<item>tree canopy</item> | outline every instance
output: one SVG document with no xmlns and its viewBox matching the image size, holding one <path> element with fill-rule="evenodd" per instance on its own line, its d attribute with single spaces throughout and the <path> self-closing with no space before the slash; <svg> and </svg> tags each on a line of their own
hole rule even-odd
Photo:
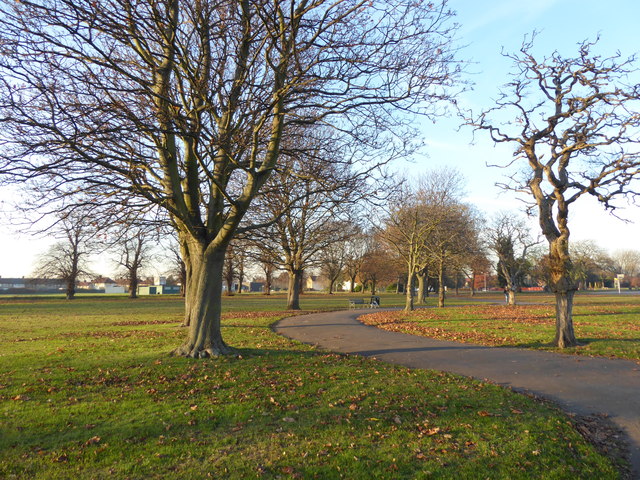
<svg viewBox="0 0 640 480">
<path fill-rule="evenodd" d="M 152 207 L 165 211 L 177 232 L 188 278 L 185 319 L 190 326 L 189 338 L 175 353 L 198 357 L 230 352 L 220 334 L 221 275 L 225 252 L 253 199 L 279 163 L 282 136 L 298 125 L 322 124 L 348 134 L 353 141 L 370 149 L 391 151 L 404 148 L 410 112 L 436 116 L 441 101 L 450 99 L 459 69 L 452 38 L 456 27 L 446 1 L 430 2 L 367 0 L 276 0 L 269 2 L 246 0 L 171 0 L 131 2 L 127 0 L 28 0 L 0 3 L 0 182 L 27 181 L 37 204 L 71 205 L 79 201 L 101 205 L 109 215 Z"/>
</svg>

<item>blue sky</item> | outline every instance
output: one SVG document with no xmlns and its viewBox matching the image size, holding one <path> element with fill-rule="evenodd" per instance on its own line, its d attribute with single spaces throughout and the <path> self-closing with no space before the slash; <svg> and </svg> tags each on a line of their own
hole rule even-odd
<svg viewBox="0 0 640 480">
<path fill-rule="evenodd" d="M 600 37 L 596 52 L 604 56 L 614 55 L 618 50 L 625 58 L 640 51 L 640 2 L 633 0 L 594 1 L 590 0 L 542 0 L 528 1 L 508 0 L 494 1 L 450 0 L 450 5 L 457 13 L 457 20 L 461 25 L 458 37 L 460 44 L 466 45 L 460 55 L 471 61 L 469 78 L 474 84 L 473 90 L 464 93 L 458 102 L 477 111 L 491 107 L 501 85 L 507 82 L 512 62 L 501 55 L 501 51 L 517 52 L 525 36 L 538 31 L 533 52 L 540 57 L 549 55 L 556 50 L 567 57 L 576 55 L 578 43 Z M 494 185 L 497 180 L 504 180 L 505 170 L 485 166 L 512 159 L 512 147 L 505 145 L 495 146 L 484 131 L 474 134 L 469 128 L 458 129 L 459 119 L 450 119 L 431 124 L 425 124 L 423 129 L 427 144 L 426 155 L 416 158 L 410 169 L 428 169 L 452 166 L 462 171 L 467 180 L 468 201 L 489 217 L 498 210 L 522 210 L 522 202 Z M 620 216 L 636 222 L 625 223 L 608 214 L 594 200 L 584 198 L 575 203 L 570 214 L 571 240 L 593 240 L 607 251 L 628 248 L 640 249 L 640 206 L 631 205 L 619 211 Z M 532 219 L 532 227 L 537 229 L 536 220 Z"/>
<path fill-rule="evenodd" d="M 500 54 L 502 48 L 510 52 L 517 51 L 525 35 L 535 30 L 540 31 L 535 44 L 535 52 L 543 56 L 557 50 L 567 56 L 573 55 L 579 42 L 601 36 L 597 51 L 603 55 L 612 54 L 619 50 L 625 56 L 640 51 L 640 3 L 636 0 L 610 0 L 606 1 L 584 0 L 449 0 L 450 7 L 457 12 L 457 22 L 461 24 L 458 36 L 460 45 L 466 45 L 460 53 L 462 58 L 472 61 L 468 69 L 472 74 L 469 78 L 476 87 L 462 96 L 460 102 L 475 109 L 488 108 L 497 94 L 499 86 L 507 82 L 511 63 Z M 423 129 L 427 145 L 426 155 L 417 156 L 412 164 L 398 165 L 399 169 L 409 169 L 414 172 L 447 166 L 458 168 L 467 178 L 468 201 L 488 216 L 500 210 L 517 210 L 521 205 L 515 198 L 504 193 L 493 185 L 503 173 L 501 169 L 485 167 L 485 163 L 496 163 L 511 156 L 511 147 L 496 148 L 482 133 L 476 134 L 475 144 L 470 146 L 472 135 L 469 129 L 458 130 L 459 121 L 455 119 L 444 119 L 434 124 L 424 124 Z M 605 249 L 640 248 L 640 207 L 634 206 L 621 213 L 636 223 L 626 224 L 608 215 L 595 203 L 589 200 L 576 204 L 570 216 L 570 225 L 573 240 L 592 239 Z M 4 277 L 30 275 L 34 256 L 46 249 L 47 239 L 36 240 L 10 232 L 11 228 L 3 227 L 0 231 L 0 274 Z"/>
</svg>

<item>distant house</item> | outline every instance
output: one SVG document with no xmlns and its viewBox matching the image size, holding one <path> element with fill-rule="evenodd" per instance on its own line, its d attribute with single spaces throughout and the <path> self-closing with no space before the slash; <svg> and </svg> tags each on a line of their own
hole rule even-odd
<svg viewBox="0 0 640 480">
<path fill-rule="evenodd" d="M 180 294 L 180 285 L 146 285 L 144 286 L 138 286 L 138 296 L 152 295 L 175 294 Z"/>
<path fill-rule="evenodd" d="M 115 281 L 110 278 L 106 277 L 97 277 L 93 282 L 93 289 L 97 290 L 102 291 L 106 294 L 117 294 L 126 293 L 127 289 L 124 285 L 120 285 Z"/>
<path fill-rule="evenodd" d="M 0 277 L 0 292 L 5 293 L 55 293 L 65 289 L 66 285 L 64 281 L 60 279 L 32 278 L 4 278 Z"/>
<path fill-rule="evenodd" d="M 26 283 L 27 279 L 23 278 L 0 278 L 0 290 L 3 291 L 14 289 L 26 289 Z"/>
<path fill-rule="evenodd" d="M 328 281 L 326 277 L 322 276 L 317 276 L 311 275 L 306 278 L 306 290 L 315 291 L 320 291 L 328 289 Z"/>
<path fill-rule="evenodd" d="M 115 283 L 105 283 L 104 286 L 104 290 L 105 294 L 115 294 L 126 293 L 126 288 L 123 286 L 119 285 Z"/>
</svg>

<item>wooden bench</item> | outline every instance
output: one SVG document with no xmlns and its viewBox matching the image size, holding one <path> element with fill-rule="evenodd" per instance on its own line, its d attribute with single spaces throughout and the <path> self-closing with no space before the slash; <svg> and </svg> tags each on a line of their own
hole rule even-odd
<svg viewBox="0 0 640 480">
<path fill-rule="evenodd" d="M 357 306 L 362 305 L 364 309 L 365 305 L 370 308 L 378 308 L 380 304 L 380 297 L 376 296 L 372 296 L 368 299 L 360 298 L 355 298 L 349 299 L 349 308 L 357 308 Z"/>
<path fill-rule="evenodd" d="M 363 305 L 364 307 L 364 299 L 360 298 L 356 298 L 358 299 L 349 299 L 349 308 L 356 308 L 357 305 Z"/>
</svg>

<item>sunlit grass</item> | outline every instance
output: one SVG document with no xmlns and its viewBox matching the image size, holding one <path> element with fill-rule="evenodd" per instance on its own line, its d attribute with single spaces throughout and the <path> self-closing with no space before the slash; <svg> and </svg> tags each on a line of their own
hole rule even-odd
<svg viewBox="0 0 640 480">
<path fill-rule="evenodd" d="M 557 350 L 549 344 L 555 336 L 555 308 L 553 297 L 549 295 L 521 295 L 520 304 L 515 306 L 498 305 L 490 303 L 448 307 L 444 309 L 430 308 L 409 313 L 399 312 L 384 313 L 362 318 L 367 323 L 377 325 L 386 329 L 444 339 L 498 346 L 512 346 L 551 350 Z M 564 353 L 605 356 L 640 360 L 640 295 L 578 295 L 575 300 L 574 313 L 574 328 L 581 346 L 576 348 L 564 349 Z"/>
<path fill-rule="evenodd" d="M 41 479 L 80 478 L 417 478 L 619 478 L 612 462 L 596 453 L 576 432 L 568 419 L 549 407 L 496 386 L 441 373 L 393 367 L 372 360 L 322 353 L 274 334 L 269 326 L 284 314 L 275 310 L 278 300 L 238 296 L 225 300 L 224 337 L 237 350 L 239 355 L 205 360 L 190 360 L 166 355 L 186 336 L 180 324 L 182 308 L 179 297 L 150 297 L 132 301 L 125 298 L 80 298 L 72 302 L 50 299 L 4 301 L 0 306 L 0 478 Z M 344 306 L 346 297 L 305 296 L 303 307 L 312 310 Z M 259 303 L 266 312 L 254 311 Z"/>
</svg>

